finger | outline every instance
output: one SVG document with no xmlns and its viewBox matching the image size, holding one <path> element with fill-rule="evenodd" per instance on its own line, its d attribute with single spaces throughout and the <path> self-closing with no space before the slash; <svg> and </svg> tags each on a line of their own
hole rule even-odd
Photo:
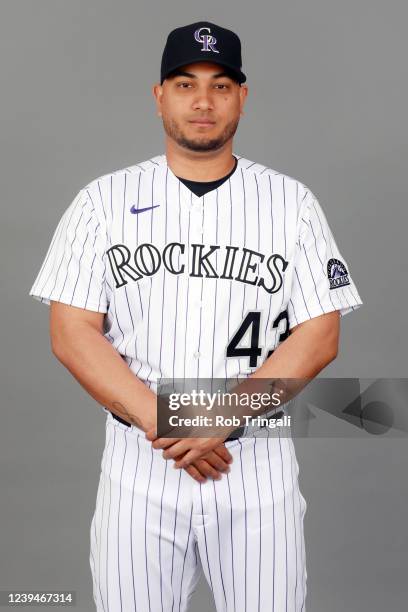
<svg viewBox="0 0 408 612">
<path fill-rule="evenodd" d="M 207 479 L 206 479 L 205 475 L 200 472 L 194 465 L 191 465 L 186 468 L 185 467 L 185 471 L 197 481 L 201 483 L 206 482 Z"/>
<path fill-rule="evenodd" d="M 176 460 L 175 468 L 184 468 L 190 464 L 194 461 L 198 459 L 202 459 L 208 453 L 212 451 L 219 446 L 219 442 L 216 441 L 212 438 L 207 439 L 203 438 L 193 445 L 187 443 L 185 450 L 185 455 L 179 461 L 177 457 L 177 451 L 172 455 Z M 167 452 L 171 452 L 172 448 L 170 451 L 164 451 Z"/>
<path fill-rule="evenodd" d="M 146 431 L 145 433 L 145 437 L 150 441 L 154 440 L 157 436 L 157 433 L 156 428 L 152 428 L 152 429 Z"/>
<path fill-rule="evenodd" d="M 202 457 L 202 459 L 209 463 L 212 467 L 221 472 L 229 471 L 229 464 L 222 459 L 215 451 L 210 451 Z"/>
<path fill-rule="evenodd" d="M 179 455 L 183 454 L 187 451 L 189 451 L 189 440 L 182 439 L 177 442 L 171 446 L 165 449 L 162 454 L 164 459 L 175 459 Z M 189 462 L 181 467 L 185 467 L 191 462 Z"/>
<path fill-rule="evenodd" d="M 217 480 L 221 478 L 221 473 L 211 466 L 206 460 L 202 459 L 198 459 L 192 463 L 184 469 L 196 480 L 200 482 L 206 482 L 207 478 L 217 479 Z M 183 455 L 179 455 L 175 457 L 176 461 L 181 461 Z M 230 471 L 229 465 L 226 465 L 227 470 Z"/>
<path fill-rule="evenodd" d="M 185 468 L 195 461 L 200 457 L 202 453 L 199 450 L 195 449 L 191 449 L 187 451 L 183 457 L 175 462 L 174 467 L 177 469 L 181 468 Z M 167 452 L 169 451 L 165 451 L 163 452 Z"/>
<path fill-rule="evenodd" d="M 224 461 L 229 464 L 232 463 L 233 459 L 232 455 L 229 452 L 223 445 L 222 445 L 213 449 L 214 452 Z"/>
<path fill-rule="evenodd" d="M 158 438 L 152 442 L 152 446 L 156 449 L 168 448 L 180 440 L 182 439 L 180 438 Z"/>
<path fill-rule="evenodd" d="M 209 477 L 215 480 L 219 480 L 222 476 L 222 473 L 211 465 L 210 463 L 203 459 L 199 459 L 195 461 L 190 465 L 196 466 L 200 473 L 205 476 Z"/>
</svg>

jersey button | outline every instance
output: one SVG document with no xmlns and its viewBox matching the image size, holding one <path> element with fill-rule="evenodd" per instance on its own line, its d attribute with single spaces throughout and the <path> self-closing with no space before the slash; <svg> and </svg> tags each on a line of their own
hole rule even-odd
<svg viewBox="0 0 408 612">
<path fill-rule="evenodd" d="M 196 351 L 193 356 L 194 356 L 195 359 L 198 359 L 200 357 L 201 353 L 198 351 Z"/>
</svg>

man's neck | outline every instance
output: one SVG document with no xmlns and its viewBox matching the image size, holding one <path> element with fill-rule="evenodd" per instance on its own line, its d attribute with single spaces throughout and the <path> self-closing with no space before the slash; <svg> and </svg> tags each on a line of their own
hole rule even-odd
<svg viewBox="0 0 408 612">
<path fill-rule="evenodd" d="M 232 154 L 232 142 L 226 143 L 225 147 L 217 151 L 203 152 L 196 152 L 185 149 L 170 141 L 166 143 L 166 153 L 167 163 L 171 170 L 176 176 L 193 181 L 199 181 L 208 182 L 218 180 L 228 174 L 234 167 L 235 163 L 235 159 Z"/>
</svg>

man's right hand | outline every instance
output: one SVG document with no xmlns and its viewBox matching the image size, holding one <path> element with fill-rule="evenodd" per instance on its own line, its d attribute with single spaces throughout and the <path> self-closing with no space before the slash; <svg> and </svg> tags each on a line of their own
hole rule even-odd
<svg viewBox="0 0 408 612">
<path fill-rule="evenodd" d="M 218 480 L 221 478 L 222 473 L 226 473 L 230 471 L 229 465 L 233 460 L 232 456 L 223 443 L 190 464 L 187 468 L 182 468 L 191 476 L 200 483 L 206 482 L 207 477 Z M 181 456 L 176 458 L 179 460 Z"/>
<path fill-rule="evenodd" d="M 229 465 L 233 460 L 231 453 L 227 449 L 224 443 L 220 443 L 217 447 L 190 464 L 187 468 L 183 468 L 192 478 L 201 483 L 206 482 L 208 478 L 219 480 L 223 474 L 230 471 Z M 150 415 L 145 415 L 142 426 L 143 430 L 146 432 L 157 427 L 156 413 L 155 412 Z M 181 455 L 174 460 L 178 460 L 183 456 Z"/>
</svg>

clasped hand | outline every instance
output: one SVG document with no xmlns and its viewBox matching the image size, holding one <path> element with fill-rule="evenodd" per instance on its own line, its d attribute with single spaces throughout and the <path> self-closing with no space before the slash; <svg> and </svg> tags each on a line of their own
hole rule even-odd
<svg viewBox="0 0 408 612">
<path fill-rule="evenodd" d="M 232 430 L 225 431 L 225 437 L 197 437 L 177 438 L 157 437 L 157 429 L 154 427 L 146 431 L 145 435 L 155 449 L 163 449 L 163 458 L 168 459 L 173 459 L 175 462 L 173 467 L 177 469 L 183 468 L 196 480 L 200 482 L 205 482 L 207 476 L 216 479 L 220 478 L 222 472 L 230 472 L 229 465 L 233 460 L 232 456 L 225 446 L 224 442 Z"/>
</svg>

